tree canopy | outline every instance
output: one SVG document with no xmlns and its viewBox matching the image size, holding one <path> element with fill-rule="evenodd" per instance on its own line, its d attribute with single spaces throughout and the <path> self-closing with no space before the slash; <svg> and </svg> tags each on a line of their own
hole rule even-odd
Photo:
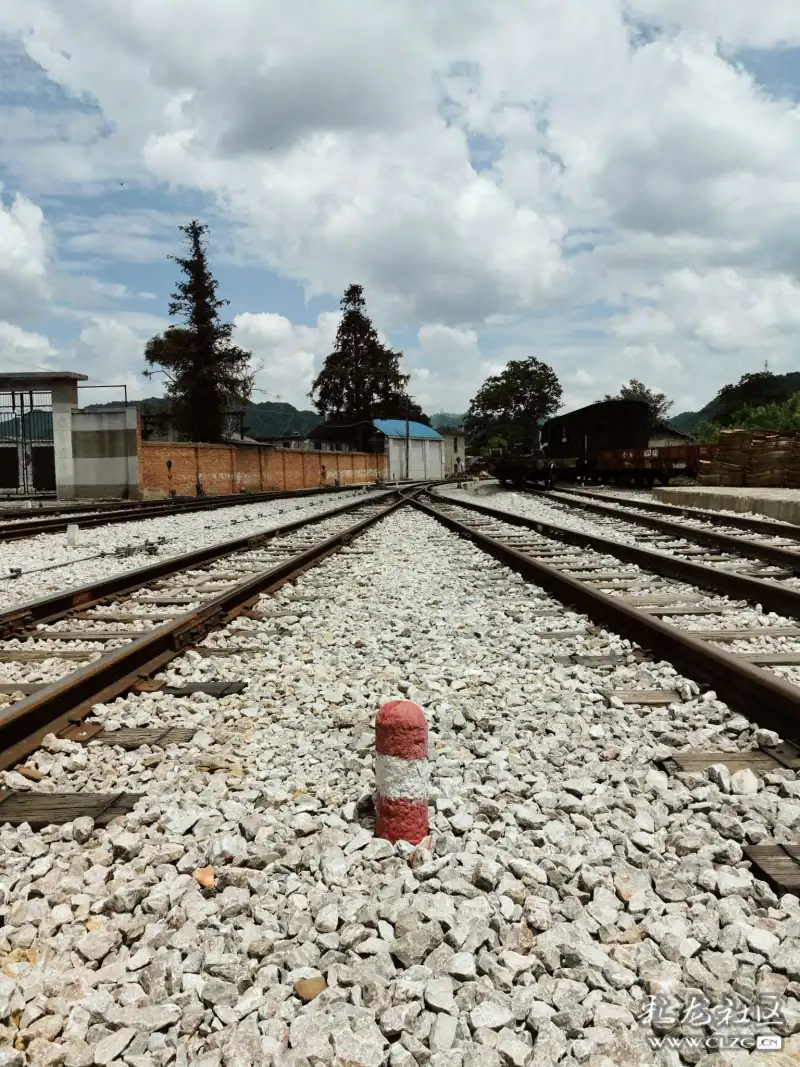
<svg viewBox="0 0 800 1067">
<path fill-rule="evenodd" d="M 501 438 L 511 448 L 531 449 L 537 443 L 540 421 L 554 414 L 561 405 L 562 389 L 553 368 L 533 357 L 524 360 L 510 361 L 499 375 L 488 377 L 471 402 L 465 418 L 465 427 L 473 447 L 486 448 L 491 438 Z"/>
<path fill-rule="evenodd" d="M 650 406 L 651 418 L 652 423 L 664 422 L 668 411 L 673 405 L 673 401 L 669 400 L 666 395 L 649 389 L 641 382 L 632 378 L 628 383 L 624 384 L 617 395 L 605 394 L 604 401 L 617 400 L 644 401 Z"/>
<path fill-rule="evenodd" d="M 752 408 L 780 404 L 788 400 L 793 395 L 794 389 L 784 381 L 784 376 L 777 376 L 767 370 L 743 375 L 738 382 L 725 385 L 719 391 L 713 403 L 713 412 L 712 421 L 721 426 L 728 426 L 747 410 Z"/>
<path fill-rule="evenodd" d="M 230 302 L 217 298 L 217 282 L 210 272 L 205 242 L 208 227 L 193 220 L 180 228 L 188 243 L 188 255 L 184 257 L 168 257 L 178 264 L 184 276 L 177 284 L 168 308 L 169 316 L 182 318 L 182 324 L 168 327 L 164 333 L 151 338 L 145 346 L 146 376 L 152 377 L 158 367 L 165 374 L 173 419 L 178 432 L 192 441 L 217 442 L 225 434 L 229 409 L 244 405 L 251 397 L 253 377 L 249 370 L 252 353 L 231 343 L 233 324 L 221 321 L 219 311 Z"/>
<path fill-rule="evenodd" d="M 312 384 L 309 396 L 319 412 L 327 418 L 352 422 L 370 421 L 376 418 L 405 417 L 407 411 L 410 419 L 427 423 L 428 418 L 408 394 L 406 388 L 411 376 L 400 372 L 401 355 L 382 343 L 367 313 L 362 286 L 354 284 L 347 288 L 340 303 L 343 315 L 337 330 L 334 350 L 327 356 L 323 368 Z"/>
</svg>

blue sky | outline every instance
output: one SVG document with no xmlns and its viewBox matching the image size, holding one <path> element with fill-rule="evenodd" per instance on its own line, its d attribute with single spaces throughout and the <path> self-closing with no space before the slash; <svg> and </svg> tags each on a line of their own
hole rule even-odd
<svg viewBox="0 0 800 1067">
<path fill-rule="evenodd" d="M 184 13 L 184 0 L 134 0 L 123 9 L 75 0 L 68 14 L 53 0 L 10 0 L 0 15 L 0 180 L 3 184 L 0 223 L 0 367 L 57 366 L 87 371 L 94 381 L 125 380 L 135 394 L 153 391 L 140 375 L 143 341 L 162 327 L 177 268 L 165 258 L 180 251 L 179 224 L 195 216 L 212 226 L 211 259 L 240 342 L 253 351 L 260 393 L 305 406 L 309 383 L 332 345 L 340 292 L 352 281 L 363 283 L 374 322 L 405 355 L 415 393 L 429 410 L 463 410 L 482 380 L 510 359 L 533 355 L 552 364 L 564 383 L 566 407 L 592 401 L 634 375 L 675 398 L 675 411 L 704 404 L 719 386 L 769 359 L 774 370 L 794 370 L 800 289 L 791 249 L 800 226 L 800 161 L 795 150 L 800 92 L 800 11 L 787 0 L 766 0 L 755 19 L 750 1 L 730 0 L 722 15 L 709 0 L 564 0 L 563 4 L 475 1 L 456 20 L 449 6 L 404 0 L 389 11 L 310 1 L 320 33 L 303 36 L 303 11 L 239 0 L 223 26 L 211 1 L 194 4 L 192 30 L 170 49 Z"/>
</svg>

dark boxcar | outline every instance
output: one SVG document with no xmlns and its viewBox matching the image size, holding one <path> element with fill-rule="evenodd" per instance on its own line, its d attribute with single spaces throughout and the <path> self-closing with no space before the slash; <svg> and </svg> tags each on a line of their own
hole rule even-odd
<svg viewBox="0 0 800 1067">
<path fill-rule="evenodd" d="M 601 452 L 597 458 L 596 468 L 604 480 L 625 484 L 631 481 L 652 484 L 657 481 L 667 484 L 671 476 L 682 475 L 692 478 L 696 477 L 700 469 L 699 464 L 713 458 L 718 446 L 703 444 L 685 444 L 639 449 L 618 449 Z"/>
<path fill-rule="evenodd" d="M 650 423 L 650 410 L 646 403 L 639 401 L 611 400 L 599 402 L 566 414 L 548 420 L 542 430 L 542 442 L 550 459 L 577 461 L 577 466 L 595 470 L 597 458 L 600 452 L 615 449 L 629 449 L 646 448 L 648 444 Z"/>
</svg>

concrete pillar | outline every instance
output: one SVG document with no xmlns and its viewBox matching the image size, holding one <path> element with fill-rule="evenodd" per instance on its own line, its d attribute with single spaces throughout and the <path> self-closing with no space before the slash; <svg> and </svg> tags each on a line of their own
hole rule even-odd
<svg viewBox="0 0 800 1067">
<path fill-rule="evenodd" d="M 57 499 L 73 499 L 75 495 L 74 467 L 72 441 L 72 409 L 78 405 L 78 394 L 77 381 L 69 380 L 53 381 L 51 389 L 53 435 Z"/>
</svg>

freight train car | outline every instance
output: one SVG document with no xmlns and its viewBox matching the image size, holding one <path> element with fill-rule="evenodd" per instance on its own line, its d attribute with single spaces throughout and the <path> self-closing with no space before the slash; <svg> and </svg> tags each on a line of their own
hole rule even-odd
<svg viewBox="0 0 800 1067">
<path fill-rule="evenodd" d="M 654 428 L 649 407 L 645 402 L 616 400 L 597 403 L 546 421 L 541 431 L 541 449 L 524 455 L 493 456 L 488 465 L 488 470 L 504 484 L 521 488 L 527 485 L 549 487 L 559 482 L 607 483 L 651 485 L 658 481 L 665 484 L 675 475 L 697 476 L 699 460 L 711 458 L 717 446 L 691 444 L 688 439 L 680 443 L 655 444 L 686 437 L 662 426 Z"/>
<path fill-rule="evenodd" d="M 671 477 L 681 475 L 691 478 L 697 477 L 700 461 L 712 459 L 717 450 L 718 445 L 682 444 L 640 449 L 619 449 L 600 452 L 597 458 L 596 471 L 604 481 L 621 484 L 632 482 L 651 485 L 658 481 L 666 485 Z"/>
<path fill-rule="evenodd" d="M 507 455 L 491 458 L 488 470 L 504 484 L 511 484 L 518 488 L 528 484 L 546 486 L 558 482 L 598 480 L 598 458 L 601 451 L 629 448 L 646 448 L 649 442 L 650 410 L 645 402 L 616 400 L 600 402 L 546 421 L 541 431 L 541 449 L 522 455 Z"/>
</svg>

